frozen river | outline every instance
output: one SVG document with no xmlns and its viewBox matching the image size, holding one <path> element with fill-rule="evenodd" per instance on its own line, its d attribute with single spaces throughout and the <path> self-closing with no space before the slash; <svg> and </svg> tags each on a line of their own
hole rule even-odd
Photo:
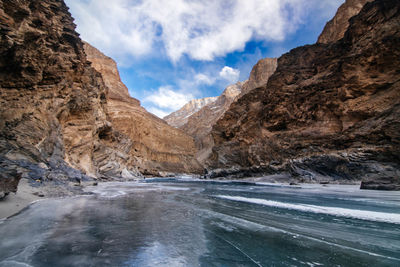
<svg viewBox="0 0 400 267">
<path fill-rule="evenodd" d="M 173 179 L 163 180 L 151 179 L 141 183 L 106 183 L 85 189 L 92 195 L 69 198 L 45 200 L 35 203 L 17 215 L 0 222 L 0 266 L 203 266 L 400 266 L 400 192 L 360 191 L 357 186 L 333 185 L 324 186 L 314 185 L 287 186 L 234 182 L 217 182 Z"/>
</svg>

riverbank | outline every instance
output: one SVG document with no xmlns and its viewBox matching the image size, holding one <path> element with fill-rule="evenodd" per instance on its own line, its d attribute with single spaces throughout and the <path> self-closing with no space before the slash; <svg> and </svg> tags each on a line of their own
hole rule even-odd
<svg viewBox="0 0 400 267">
<path fill-rule="evenodd" d="M 11 193 L 6 197 L 0 201 L 0 220 L 5 219 L 19 212 L 33 203 L 40 200 L 51 198 L 56 198 L 76 195 L 80 194 L 84 194 L 83 188 L 90 185 L 93 185 L 94 181 L 87 182 L 83 182 L 80 184 L 70 182 L 63 184 L 50 183 L 42 184 L 35 184 L 27 179 L 21 179 L 18 185 L 18 189 L 16 193 Z"/>
<path fill-rule="evenodd" d="M 0 219 L 4 219 L 13 215 L 19 212 L 23 209 L 28 206 L 33 202 L 43 199 L 39 188 L 35 188 L 29 185 L 28 179 L 21 179 L 19 184 L 17 193 L 11 193 L 6 197 L 0 201 Z"/>
</svg>

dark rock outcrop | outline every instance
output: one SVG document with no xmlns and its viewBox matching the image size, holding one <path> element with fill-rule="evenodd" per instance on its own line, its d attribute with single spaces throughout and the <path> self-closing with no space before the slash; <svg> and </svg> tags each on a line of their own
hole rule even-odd
<svg viewBox="0 0 400 267">
<path fill-rule="evenodd" d="M 275 173 L 284 171 L 301 179 L 318 180 L 335 177 L 342 179 L 377 181 L 381 178 L 390 177 L 392 183 L 400 184 L 400 67 L 398 63 L 400 58 L 400 2 L 393 0 L 379 0 L 371 3 L 367 3 L 358 15 L 352 18 L 343 39 L 327 44 L 317 44 L 296 48 L 279 58 L 277 70 L 265 85 L 253 90 L 236 101 L 214 127 L 212 132 L 215 144 L 210 162 L 210 168 L 222 170 L 226 173 L 232 170 L 237 174 L 241 172 Z M 368 187 L 368 183 L 364 183 L 364 188 Z"/>
<path fill-rule="evenodd" d="M 12 170 L 5 168 L 1 168 L 0 166 L 0 200 L 4 198 L 11 192 L 16 193 L 17 191 L 18 184 L 21 178 L 21 174 L 16 171 L 18 170 Z"/>
</svg>

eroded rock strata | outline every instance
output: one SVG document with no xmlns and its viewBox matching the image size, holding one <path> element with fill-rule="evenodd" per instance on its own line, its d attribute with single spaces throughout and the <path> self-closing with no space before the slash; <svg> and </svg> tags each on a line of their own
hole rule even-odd
<svg viewBox="0 0 400 267">
<path fill-rule="evenodd" d="M 323 43 L 325 44 L 337 41 L 344 37 L 344 35 L 348 28 L 349 24 L 349 19 L 358 14 L 362 8 L 367 2 L 371 2 L 373 0 L 346 0 L 338 9 L 334 18 L 327 23 L 318 39 L 317 43 Z"/>
<path fill-rule="evenodd" d="M 91 175 L 99 175 L 99 169 L 93 161 L 93 153 L 101 143 L 99 134 L 108 124 L 104 110 L 105 86 L 99 74 L 88 63 L 80 40 L 67 7 L 62 1 L 0 1 L 0 28 L 1 32 L 0 59 L 0 160 L 7 169 L 16 169 L 27 177 L 37 180 L 48 179 L 81 179 L 84 173 Z"/>
<path fill-rule="evenodd" d="M 116 63 L 111 59 L 89 44 L 84 45 L 88 60 L 93 63 L 91 64 L 102 76 L 106 86 L 106 113 L 112 124 L 114 129 L 128 137 L 131 142 L 125 145 L 119 144 L 124 151 L 129 148 L 128 156 L 131 161 L 129 165 L 134 166 L 142 173 L 150 175 L 160 175 L 160 172 L 181 173 L 196 173 L 202 170 L 200 166 L 194 158 L 196 151 L 193 138 L 189 136 L 182 131 L 170 126 L 164 121 L 153 115 L 140 106 L 140 102 L 129 95 L 128 88 L 121 82 Z"/>
<path fill-rule="evenodd" d="M 369 181 L 389 180 L 392 187 L 400 189 L 400 67 L 398 63 L 400 58 L 400 2 L 395 0 L 379 0 L 371 3 L 367 3 L 358 15 L 350 19 L 349 27 L 343 39 L 327 44 L 317 44 L 296 48 L 279 58 L 277 71 L 270 78 L 267 84 L 253 90 L 236 101 L 214 127 L 212 132 L 215 143 L 213 154 L 209 159 L 210 168 L 214 170 L 209 176 L 244 176 L 285 172 L 299 179 L 310 181 L 339 179 L 358 180 L 364 179 L 364 188 L 368 188 Z"/>
<path fill-rule="evenodd" d="M 130 98 L 126 88 L 119 79 L 117 70 L 110 60 L 105 60 L 96 65 L 87 60 L 83 44 L 75 30 L 73 20 L 64 2 L 56 0 L 36 1 L 21 0 L 11 1 L 0 0 L 0 133 L 0 164 L 5 173 L 11 173 L 15 170 L 24 177 L 36 182 L 55 181 L 79 181 L 88 177 L 109 178 L 121 177 L 132 178 L 140 174 L 138 170 L 146 170 L 150 173 L 173 170 L 192 171 L 198 166 L 193 167 L 187 158 L 193 153 L 193 141 L 182 133 L 170 130 L 164 122 L 150 115 L 143 110 L 137 100 Z M 157 149 L 145 145 L 155 139 L 154 145 Z M 182 153 L 182 158 L 172 153 Z M 184 140 L 175 142 L 180 136 Z M 96 71 L 93 67 L 97 67 L 102 74 Z M 164 135 L 163 139 L 156 135 Z"/>
<path fill-rule="evenodd" d="M 253 67 L 248 80 L 244 82 L 244 83 L 241 90 L 240 96 L 241 96 L 249 92 L 254 89 L 267 83 L 269 78 L 273 75 L 277 67 L 277 58 L 266 58 L 259 60 L 254 67 Z"/>
</svg>

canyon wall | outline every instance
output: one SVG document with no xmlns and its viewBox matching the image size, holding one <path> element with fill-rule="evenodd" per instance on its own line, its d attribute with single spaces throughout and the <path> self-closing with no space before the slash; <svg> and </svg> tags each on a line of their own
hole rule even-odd
<svg viewBox="0 0 400 267">
<path fill-rule="evenodd" d="M 266 58 L 259 60 L 256 64 L 252 69 L 248 80 L 244 82 L 240 95 L 240 97 L 254 89 L 267 83 L 269 78 L 273 75 L 277 67 L 277 58 Z"/>
<path fill-rule="evenodd" d="M 129 95 L 128 88 L 121 82 L 116 63 L 110 58 L 106 56 L 97 49 L 86 43 L 84 46 L 88 59 L 92 65 L 102 76 L 106 86 L 106 113 L 114 129 L 128 137 L 131 142 L 129 144 L 129 158 L 133 161 L 129 164 L 136 167 L 142 173 L 148 175 L 159 175 L 164 172 L 177 173 L 195 173 L 202 170 L 200 166 L 194 158 L 196 151 L 193 138 L 189 136 L 182 131 L 170 126 L 164 121 L 153 115 L 140 106 L 140 102 Z"/>
<path fill-rule="evenodd" d="M 400 71 L 398 61 L 400 57 L 400 2 L 393 0 L 381 0 L 366 4 L 360 13 L 351 19 L 343 39 L 326 44 L 321 43 L 296 48 L 279 58 L 277 70 L 270 78 L 267 84 L 254 90 L 235 101 L 213 128 L 212 133 L 215 144 L 212 155 L 209 159 L 209 168 L 214 170 L 209 176 L 246 176 L 263 173 L 268 174 L 283 172 L 304 180 L 345 179 L 364 180 L 363 186 L 370 188 L 391 189 L 400 188 L 400 119 Z"/>
<path fill-rule="evenodd" d="M 109 126 L 104 109 L 105 99 L 105 87 L 101 77 L 87 62 L 82 43 L 75 30 L 75 26 L 66 6 L 62 1 L 29 1 L 25 0 L 7 1 L 1 0 L 0 5 L 1 32 L 0 61 L 0 164 L 3 169 L 16 169 L 33 179 L 70 179 L 81 178 L 83 173 L 93 176 L 99 175 L 98 167 L 93 161 L 93 154 L 97 147 L 102 146 L 99 134 L 103 128 Z"/>
<path fill-rule="evenodd" d="M 111 179 L 118 177 L 131 178 L 140 175 L 139 171 L 154 173 L 161 171 L 194 171 L 199 168 L 191 155 L 195 153 L 193 140 L 145 111 L 137 100 L 130 98 L 127 90 L 120 80 L 115 64 L 112 60 L 100 57 L 103 61 L 92 63 L 87 60 L 83 44 L 75 30 L 73 20 L 64 2 L 56 0 L 34 1 L 22 0 L 8 1 L 0 0 L 0 126 L 0 168 L 3 174 L 10 173 L 9 177 L 2 177 L 2 180 L 10 178 L 15 171 L 24 178 L 29 178 L 33 181 L 74 181 L 93 177 Z M 147 145 L 154 141 L 155 148 Z"/>
<path fill-rule="evenodd" d="M 373 0 L 346 0 L 345 3 L 340 6 L 333 19 L 328 22 L 324 28 L 318 39 L 317 43 L 322 43 L 326 44 L 328 43 L 335 42 L 344 37 L 345 32 L 346 32 L 349 25 L 349 19 L 354 16 L 358 14 L 362 8 L 367 2 L 371 2 Z"/>
</svg>

